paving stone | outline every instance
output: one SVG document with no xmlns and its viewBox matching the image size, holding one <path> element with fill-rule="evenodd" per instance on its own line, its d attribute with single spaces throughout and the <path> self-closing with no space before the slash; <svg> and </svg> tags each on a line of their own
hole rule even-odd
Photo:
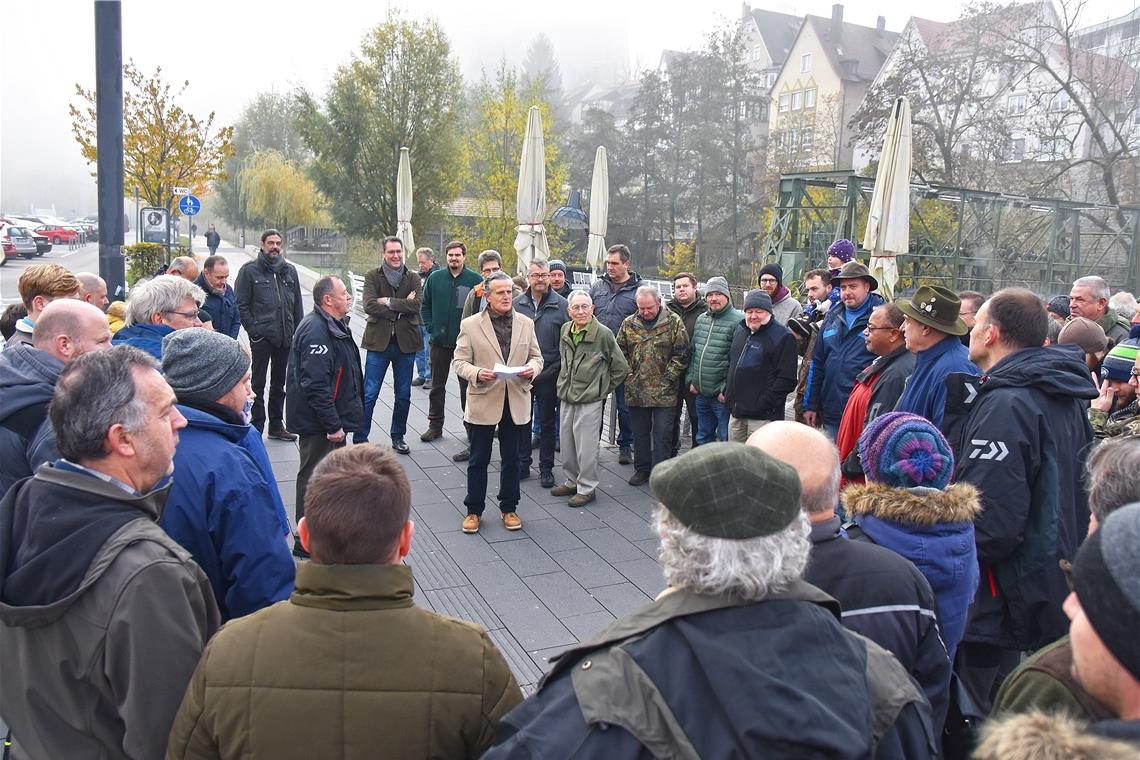
<svg viewBox="0 0 1140 760">
<path fill-rule="evenodd" d="M 580 548 L 584 545 L 574 534 L 559 522 L 551 517 L 546 519 L 528 519 L 524 527 L 524 532 L 537 544 L 547 552 L 555 552 L 576 548 Z"/>
<path fill-rule="evenodd" d="M 602 520 L 591 508 L 595 505 L 592 503 L 585 508 L 572 508 L 565 506 L 556 508 L 552 506 L 548 512 L 551 516 L 569 530 L 574 531 L 586 530 L 603 526 Z"/>
<path fill-rule="evenodd" d="M 451 502 L 439 502 L 425 503 L 413 501 L 414 509 L 420 519 L 417 525 L 417 535 L 413 537 L 413 547 L 419 537 L 419 533 L 426 528 L 431 532 L 438 533 L 458 530 L 461 526 L 465 512 L 461 511 Z"/>
<path fill-rule="evenodd" d="M 554 553 L 550 556 L 572 577 L 584 588 L 589 589 L 599 586 L 607 586 L 623 582 L 625 577 L 602 559 L 590 549 L 585 547 L 580 549 L 575 549 Z"/>
<path fill-rule="evenodd" d="M 648 556 L 656 561 L 658 556 L 658 552 L 660 545 L 660 540 L 656 538 L 652 538 L 632 542 L 637 546 Z"/>
<path fill-rule="evenodd" d="M 525 537 L 521 540 L 500 542 L 493 545 L 495 550 L 517 575 L 522 577 L 554 572 L 560 569 L 552 557 L 532 540 Z"/>
<path fill-rule="evenodd" d="M 653 537 L 653 532 L 647 520 L 622 507 L 621 509 L 614 510 L 606 514 L 603 518 L 604 523 L 628 540 L 632 541 Z"/>
<path fill-rule="evenodd" d="M 503 560 L 473 566 L 467 572 L 473 584 L 497 615 L 507 629 L 511 631 L 519 642 L 529 650 L 569 645 L 575 641 L 573 636 Z"/>
<path fill-rule="evenodd" d="M 479 624 L 489 631 L 502 627 L 502 622 L 487 603 L 473 586 L 458 587 L 424 592 L 434 611 Z"/>
<path fill-rule="evenodd" d="M 530 653 L 530 657 L 543 674 L 547 672 L 553 667 L 552 658 L 556 657 L 566 650 L 566 646 L 535 651 Z"/>
<path fill-rule="evenodd" d="M 561 622 L 581 641 L 589 640 L 599 633 L 615 620 L 615 616 L 608 611 L 603 611 L 568 617 L 561 618 Z"/>
<path fill-rule="evenodd" d="M 583 587 L 564 571 L 526 577 L 522 579 L 556 617 L 562 618 L 602 611 L 602 606 L 585 591 Z"/>
<path fill-rule="evenodd" d="M 603 559 L 610 563 L 643 558 L 644 554 L 639 549 L 610 527 L 602 527 L 595 529 L 575 532 L 575 534 L 583 543 L 594 551 Z"/>
<path fill-rule="evenodd" d="M 641 589 L 645 593 L 651 597 L 656 597 L 666 586 L 661 566 L 654 560 L 646 557 L 630 561 L 614 563 L 613 567 Z"/>
<path fill-rule="evenodd" d="M 621 617 L 639 610 L 650 603 L 651 598 L 632 583 L 626 582 L 617 584 L 590 589 L 590 593 L 612 614 L 616 617 Z"/>
<path fill-rule="evenodd" d="M 466 534 L 454 529 L 450 532 L 437 532 L 435 536 L 444 549 L 462 569 L 472 565 L 498 560 L 500 556 L 495 548 L 490 545 L 481 534 Z M 456 520 L 451 527 L 458 528 L 460 524 Z"/>
<path fill-rule="evenodd" d="M 488 636 L 503 655 L 520 686 L 528 685 L 532 686 L 541 678 L 542 670 L 508 630 L 499 629 L 488 632 Z"/>
</svg>

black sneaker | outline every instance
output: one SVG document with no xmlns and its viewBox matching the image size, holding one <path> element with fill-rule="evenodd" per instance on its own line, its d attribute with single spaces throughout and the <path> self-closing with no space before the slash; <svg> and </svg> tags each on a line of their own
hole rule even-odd
<svg viewBox="0 0 1140 760">
<path fill-rule="evenodd" d="M 392 439 L 392 449 L 398 453 L 404 455 L 410 454 L 410 448 L 402 437 L 397 437 Z"/>
<path fill-rule="evenodd" d="M 650 478 L 649 473 L 640 471 L 638 471 L 628 480 L 628 484 L 632 486 L 639 486 L 648 482 Z"/>
<path fill-rule="evenodd" d="M 542 488 L 553 488 L 556 484 L 556 483 L 552 470 L 540 470 L 540 484 Z"/>
<path fill-rule="evenodd" d="M 452 460 L 456 462 L 460 462 L 467 461 L 470 457 L 470 447 L 468 446 L 452 456 Z"/>
<path fill-rule="evenodd" d="M 621 447 L 619 452 L 618 463 L 624 465 L 631 464 L 633 460 L 631 447 Z"/>
<path fill-rule="evenodd" d="M 531 479 L 532 472 L 530 467 L 520 467 L 519 474 L 519 482 Z"/>
<path fill-rule="evenodd" d="M 411 386 L 416 387 L 423 386 L 426 382 L 423 377 L 417 377 L 411 381 Z"/>
</svg>

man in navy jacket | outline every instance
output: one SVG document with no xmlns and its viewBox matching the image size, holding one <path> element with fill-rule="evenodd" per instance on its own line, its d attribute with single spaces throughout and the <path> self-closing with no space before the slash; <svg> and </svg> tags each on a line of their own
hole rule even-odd
<svg viewBox="0 0 1140 760">
<path fill-rule="evenodd" d="M 909 412 L 922 416 L 941 429 L 945 409 L 947 376 L 956 372 L 979 374 L 978 368 L 969 360 L 969 349 L 957 338 L 969 331 L 960 315 L 961 302 L 955 293 L 939 286 L 921 286 L 909 302 L 900 301 L 897 305 L 904 314 L 904 330 L 907 349 L 916 355 L 914 369 L 893 411 Z"/>
<path fill-rule="evenodd" d="M 204 261 L 202 270 L 195 282 L 204 292 L 206 296 L 201 308 L 209 313 L 214 330 L 235 339 L 238 337 L 241 325 L 240 315 L 233 289 L 228 283 L 229 271 L 228 261 L 222 256 L 212 255 Z"/>
</svg>

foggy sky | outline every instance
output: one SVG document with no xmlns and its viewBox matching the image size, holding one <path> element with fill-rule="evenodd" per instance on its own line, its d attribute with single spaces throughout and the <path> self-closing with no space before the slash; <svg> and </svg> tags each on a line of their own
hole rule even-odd
<svg viewBox="0 0 1140 760">
<path fill-rule="evenodd" d="M 694 3 L 683 0 L 590 0 L 522 3 L 517 0 L 429 0 L 413 7 L 400 2 L 367 6 L 347 0 L 256 2 L 237 0 L 203 0 L 180 3 L 122 0 L 123 54 L 148 74 L 159 64 L 168 82 L 191 81 L 180 102 L 199 118 L 215 110 L 218 124 L 232 124 L 253 96 L 262 91 L 288 92 L 300 86 L 321 94 L 335 69 L 350 59 L 364 33 L 385 18 L 389 4 L 403 8 L 405 17 L 435 16 L 447 33 L 466 81 L 478 80 L 482 69 L 491 74 L 501 58 L 519 64 L 530 41 L 541 31 L 551 39 L 563 75 L 564 89 L 594 80 L 606 84 L 658 64 L 662 49 L 698 49 L 708 31 L 741 15 L 740 0 L 715 0 Z M 5 4 L 5 33 L 0 48 L 0 210 L 22 214 L 54 204 L 61 217 L 96 212 L 95 181 L 71 133 L 68 102 L 78 103 L 74 85 L 94 88 L 94 1 L 16 0 Z M 900 31 L 915 6 L 903 0 L 847 0 L 844 20 L 873 26 L 878 15 L 886 16 L 888 30 Z M 751 2 L 753 7 L 797 14 L 831 15 L 831 0 Z M 1091 0 L 1085 10 L 1083 23 L 1091 23 L 1128 12 L 1135 0 Z M 924 16 L 945 22 L 957 17 L 963 2 L 951 1 L 921 8 Z"/>
</svg>

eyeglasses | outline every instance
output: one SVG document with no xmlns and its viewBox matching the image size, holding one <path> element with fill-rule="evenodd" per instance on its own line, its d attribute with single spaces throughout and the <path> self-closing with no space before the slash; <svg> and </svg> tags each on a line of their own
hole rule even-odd
<svg viewBox="0 0 1140 760">
<path fill-rule="evenodd" d="M 579 304 L 567 307 L 571 311 L 587 311 L 592 308 L 593 304 Z"/>
<path fill-rule="evenodd" d="M 889 326 L 879 327 L 875 327 L 868 325 L 863 329 L 867 332 L 878 330 L 895 330 L 900 329 L 893 327 Z"/>
<path fill-rule="evenodd" d="M 534 280 L 544 280 L 549 279 L 550 275 L 545 273 L 529 273 L 528 278 Z"/>
<path fill-rule="evenodd" d="M 162 313 L 169 315 L 178 315 L 189 321 L 199 321 L 199 316 L 197 311 L 184 312 L 174 311 L 165 311 Z"/>
<path fill-rule="evenodd" d="M 1130 372 L 1131 377 L 1140 379 L 1140 368 L 1133 367 Z"/>
</svg>

